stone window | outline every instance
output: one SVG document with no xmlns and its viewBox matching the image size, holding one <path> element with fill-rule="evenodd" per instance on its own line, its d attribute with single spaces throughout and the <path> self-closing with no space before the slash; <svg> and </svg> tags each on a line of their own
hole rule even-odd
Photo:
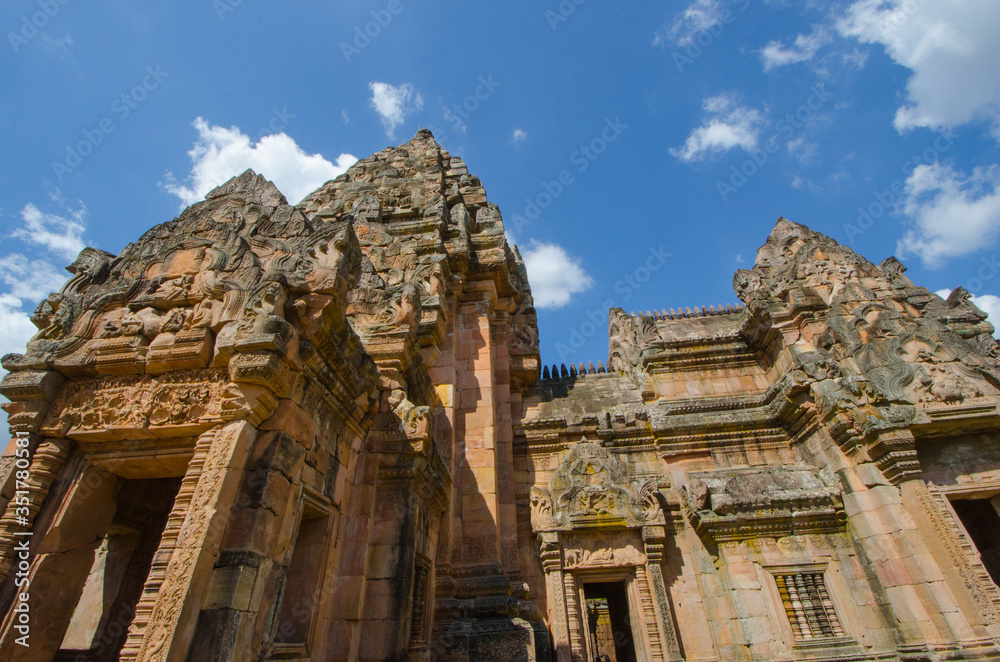
<svg viewBox="0 0 1000 662">
<path fill-rule="evenodd" d="M 292 553 L 292 558 L 286 570 L 286 579 L 277 624 L 272 657 L 295 653 L 301 655 L 307 652 L 327 554 L 327 534 L 329 529 L 330 513 L 322 498 L 307 492 L 303 497 L 302 514 Z"/>
<path fill-rule="evenodd" d="M 802 642 L 825 638 L 840 638 L 845 636 L 827 589 L 822 570 L 801 572 L 774 572 L 773 576 L 796 642 Z"/>
</svg>

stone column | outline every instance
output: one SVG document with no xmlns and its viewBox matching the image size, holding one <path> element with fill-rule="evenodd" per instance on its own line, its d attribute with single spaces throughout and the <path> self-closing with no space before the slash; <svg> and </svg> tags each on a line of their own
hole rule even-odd
<svg viewBox="0 0 1000 662">
<path fill-rule="evenodd" d="M 586 653 L 582 629 L 584 624 L 583 606 L 579 602 L 575 579 L 573 573 L 563 571 L 562 575 L 569 634 L 571 658 L 572 662 L 581 662 L 586 659 Z"/>
<path fill-rule="evenodd" d="M 465 464 L 460 469 L 462 534 L 460 564 L 466 567 L 499 564 L 499 505 L 497 479 L 498 458 L 497 453 L 495 398 L 493 376 L 494 366 L 491 327 L 492 297 L 484 293 L 478 301 L 462 304 L 459 309 L 457 334 L 456 369 L 459 390 L 456 417 L 456 443 L 460 454 L 464 451 Z"/>
<path fill-rule="evenodd" d="M 651 655 L 655 659 L 667 659 L 663 650 L 660 625 L 663 619 L 657 618 L 657 610 L 655 605 L 651 588 L 651 582 L 645 565 L 636 565 L 635 569 L 636 583 L 640 599 L 640 606 L 643 617 L 647 640 L 647 644 Z"/>
<path fill-rule="evenodd" d="M 168 522 L 121 656 L 121 661 L 162 662 L 183 662 L 186 658 L 215 559 L 239 489 L 245 463 L 256 431 L 248 422 L 240 421 L 210 430 L 199 437 Z"/>
<path fill-rule="evenodd" d="M 571 662 L 569 625 L 567 618 L 561 559 L 561 549 L 557 539 L 557 534 L 543 533 L 539 535 L 541 542 L 540 558 L 545 574 L 549 611 L 550 625 L 553 637 L 557 662 Z"/>
<path fill-rule="evenodd" d="M 681 659 L 679 644 L 673 622 L 672 612 L 663 577 L 661 564 L 663 557 L 665 531 L 663 527 L 657 526 L 648 526 L 643 528 L 643 535 L 648 563 L 648 573 L 654 599 L 659 617 L 660 630 L 667 654 L 665 658 L 672 661 Z"/>
</svg>

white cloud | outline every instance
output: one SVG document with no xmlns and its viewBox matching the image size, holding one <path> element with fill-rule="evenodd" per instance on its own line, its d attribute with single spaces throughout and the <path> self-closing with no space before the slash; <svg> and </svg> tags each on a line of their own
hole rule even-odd
<svg viewBox="0 0 1000 662">
<path fill-rule="evenodd" d="M 60 289 L 70 276 L 67 272 L 58 270 L 55 266 L 45 259 L 30 260 L 23 255 L 15 253 L 0 257 L 0 280 L 9 287 L 9 294 L 18 299 L 27 299 L 33 301 L 37 301 Z"/>
<path fill-rule="evenodd" d="M 779 41 L 771 41 L 760 51 L 765 73 L 775 68 L 810 60 L 814 57 L 819 48 L 830 42 L 830 38 L 823 26 L 814 26 L 812 31 L 809 35 L 799 34 L 790 46 L 786 47 Z"/>
<path fill-rule="evenodd" d="M 514 130 L 512 138 L 514 142 L 521 142 L 527 139 L 527 133 L 523 130 L 518 128 Z"/>
<path fill-rule="evenodd" d="M 23 353 L 28 342 L 37 330 L 29 318 L 29 314 L 22 310 L 22 302 L 15 296 L 8 294 L 0 294 L 0 356 L 10 353 Z M 1 376 L 4 371 L 0 371 Z"/>
<path fill-rule="evenodd" d="M 995 0 L 856 0 L 836 23 L 837 30 L 844 36 L 854 38 L 864 43 L 881 44 L 891 58 L 914 72 L 907 84 L 907 103 L 897 110 L 894 124 L 900 132 L 919 127 L 951 127 L 979 119 L 991 121 L 994 135 L 1000 141 L 1000 79 L 996 74 L 1000 67 L 1000 14 Z"/>
<path fill-rule="evenodd" d="M 87 209 L 82 203 L 75 209 L 66 206 L 58 189 L 49 194 L 53 201 L 66 209 L 66 216 L 41 212 L 34 204 L 29 203 L 21 211 L 23 226 L 14 230 L 11 235 L 29 244 L 40 247 L 36 259 L 31 259 L 19 253 L 10 253 L 0 257 L 0 284 L 4 285 L 6 291 L 0 292 L 0 356 L 9 353 L 23 353 L 28 342 L 37 330 L 28 318 L 34 304 L 54 291 L 58 291 L 71 275 L 56 268 L 48 258 L 68 262 L 72 261 L 85 246 L 82 236 L 86 230 L 84 220 Z M 0 434 L 7 430 L 5 419 L 0 414 Z M 6 373 L 0 368 L 0 379 Z"/>
<path fill-rule="evenodd" d="M 738 104 L 735 94 L 722 94 L 704 99 L 703 107 L 706 112 L 706 117 L 702 125 L 693 131 L 682 147 L 669 149 L 672 155 L 686 162 L 701 160 L 738 147 L 748 151 L 757 147 L 761 127 L 765 124 L 765 118 L 760 111 Z"/>
<path fill-rule="evenodd" d="M 1000 229 L 1000 168 L 994 166 L 987 168 L 976 167 L 968 178 L 945 164 L 919 165 L 906 180 L 906 188 L 900 210 L 917 225 L 898 241 L 897 250 L 901 255 L 914 254 L 920 257 L 925 266 L 932 268 L 940 266 L 949 258 L 962 256 L 994 244 Z"/>
<path fill-rule="evenodd" d="M 0 356 L 10 353 L 23 353 L 28 342 L 37 330 L 29 318 L 28 314 L 21 309 L 21 300 L 9 294 L 0 294 Z M 0 432 L 9 439 L 10 433 L 6 417 L 0 413 Z M 0 369 L 0 379 L 7 372 Z M 7 402 L 6 398 L 0 397 L 0 402 Z"/>
<path fill-rule="evenodd" d="M 987 319 L 995 328 L 993 336 L 1000 339 L 1000 297 L 990 294 L 978 296 L 971 296 L 971 302 L 988 315 Z M 942 289 L 934 293 L 946 300 L 953 290 L 948 289 Z"/>
<path fill-rule="evenodd" d="M 806 189 L 812 192 L 819 192 L 823 188 L 808 178 L 797 174 L 792 180 L 790 184 L 792 188 L 799 189 Z"/>
<path fill-rule="evenodd" d="M 793 156 L 803 165 L 807 165 L 815 162 L 819 147 L 818 143 L 812 142 L 808 142 L 804 136 L 787 141 L 786 147 L 789 154 Z"/>
<path fill-rule="evenodd" d="M 532 242 L 531 246 L 522 254 L 527 270 L 535 306 L 544 309 L 553 309 L 562 307 L 569 303 L 572 295 L 585 291 L 593 286 L 593 280 L 582 267 L 579 259 L 571 256 L 559 245 L 550 243 Z"/>
<path fill-rule="evenodd" d="M 407 83 L 396 86 L 382 82 L 373 81 L 369 83 L 369 87 L 372 92 L 371 106 L 379 116 L 387 135 L 391 139 L 395 139 L 395 129 L 403 123 L 407 115 L 411 114 L 415 110 L 420 110 L 423 106 L 423 98 L 419 93 L 415 93 L 413 86 Z M 413 99 L 413 106 L 409 104 Z"/>
<path fill-rule="evenodd" d="M 722 23 L 726 11 L 721 0 L 696 0 L 683 11 L 675 15 L 673 22 L 668 26 L 663 26 L 655 35 L 653 45 L 661 45 L 668 42 L 678 46 L 686 46 L 692 43 L 696 35 L 703 31 L 710 29 Z"/>
<path fill-rule="evenodd" d="M 74 259 L 85 246 L 82 236 L 85 229 L 83 222 L 87 208 L 83 206 L 76 210 L 69 210 L 69 218 L 53 214 L 42 213 L 34 204 L 29 203 L 20 211 L 25 226 L 15 230 L 12 235 L 27 242 L 41 246 L 70 261 Z"/>
<path fill-rule="evenodd" d="M 198 139 L 188 154 L 192 163 L 192 170 L 183 184 L 176 181 L 172 174 L 168 173 L 164 186 L 167 191 L 179 197 L 184 207 L 202 200 L 208 192 L 249 168 L 271 180 L 293 205 L 324 183 L 340 175 L 358 159 L 351 154 L 341 154 L 333 164 L 319 154 L 308 155 L 284 132 L 263 136 L 256 144 L 236 126 L 228 128 L 211 125 L 200 116 L 193 124 L 198 133 Z"/>
</svg>

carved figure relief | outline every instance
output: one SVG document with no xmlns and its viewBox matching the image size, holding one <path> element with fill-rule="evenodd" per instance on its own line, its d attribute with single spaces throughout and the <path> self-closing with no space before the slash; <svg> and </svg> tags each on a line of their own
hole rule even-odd
<svg viewBox="0 0 1000 662">
<path fill-rule="evenodd" d="M 636 526 L 656 520 L 661 514 L 657 479 L 630 482 L 626 467 L 618 458 L 598 444 L 584 440 L 573 446 L 555 472 L 547 490 L 536 487 L 531 490 L 532 526 L 536 531 L 556 528 L 567 529 L 583 519 L 603 521 L 609 526 Z"/>
</svg>

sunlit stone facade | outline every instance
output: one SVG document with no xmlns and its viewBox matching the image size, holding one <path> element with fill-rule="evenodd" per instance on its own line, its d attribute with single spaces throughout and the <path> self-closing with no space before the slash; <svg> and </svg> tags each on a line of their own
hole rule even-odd
<svg viewBox="0 0 1000 662">
<path fill-rule="evenodd" d="M 410 143 L 368 157 L 294 207 L 263 177 L 246 172 L 115 255 L 86 248 L 70 268 L 73 278 L 41 304 L 32 319 L 40 330 L 23 353 L 3 357 L 5 408 L 14 434 L 0 464 L 0 660 L 189 661 L 216 660 L 615 660 L 906 660 L 1000 659 L 1000 418 L 1000 353 L 985 317 L 959 288 L 946 301 L 909 281 L 894 257 L 876 265 L 808 228 L 780 219 L 750 269 L 736 272 L 737 305 L 629 314 L 612 308 L 607 363 L 542 368 L 537 323 L 525 268 L 479 180 L 421 130 Z"/>
</svg>

